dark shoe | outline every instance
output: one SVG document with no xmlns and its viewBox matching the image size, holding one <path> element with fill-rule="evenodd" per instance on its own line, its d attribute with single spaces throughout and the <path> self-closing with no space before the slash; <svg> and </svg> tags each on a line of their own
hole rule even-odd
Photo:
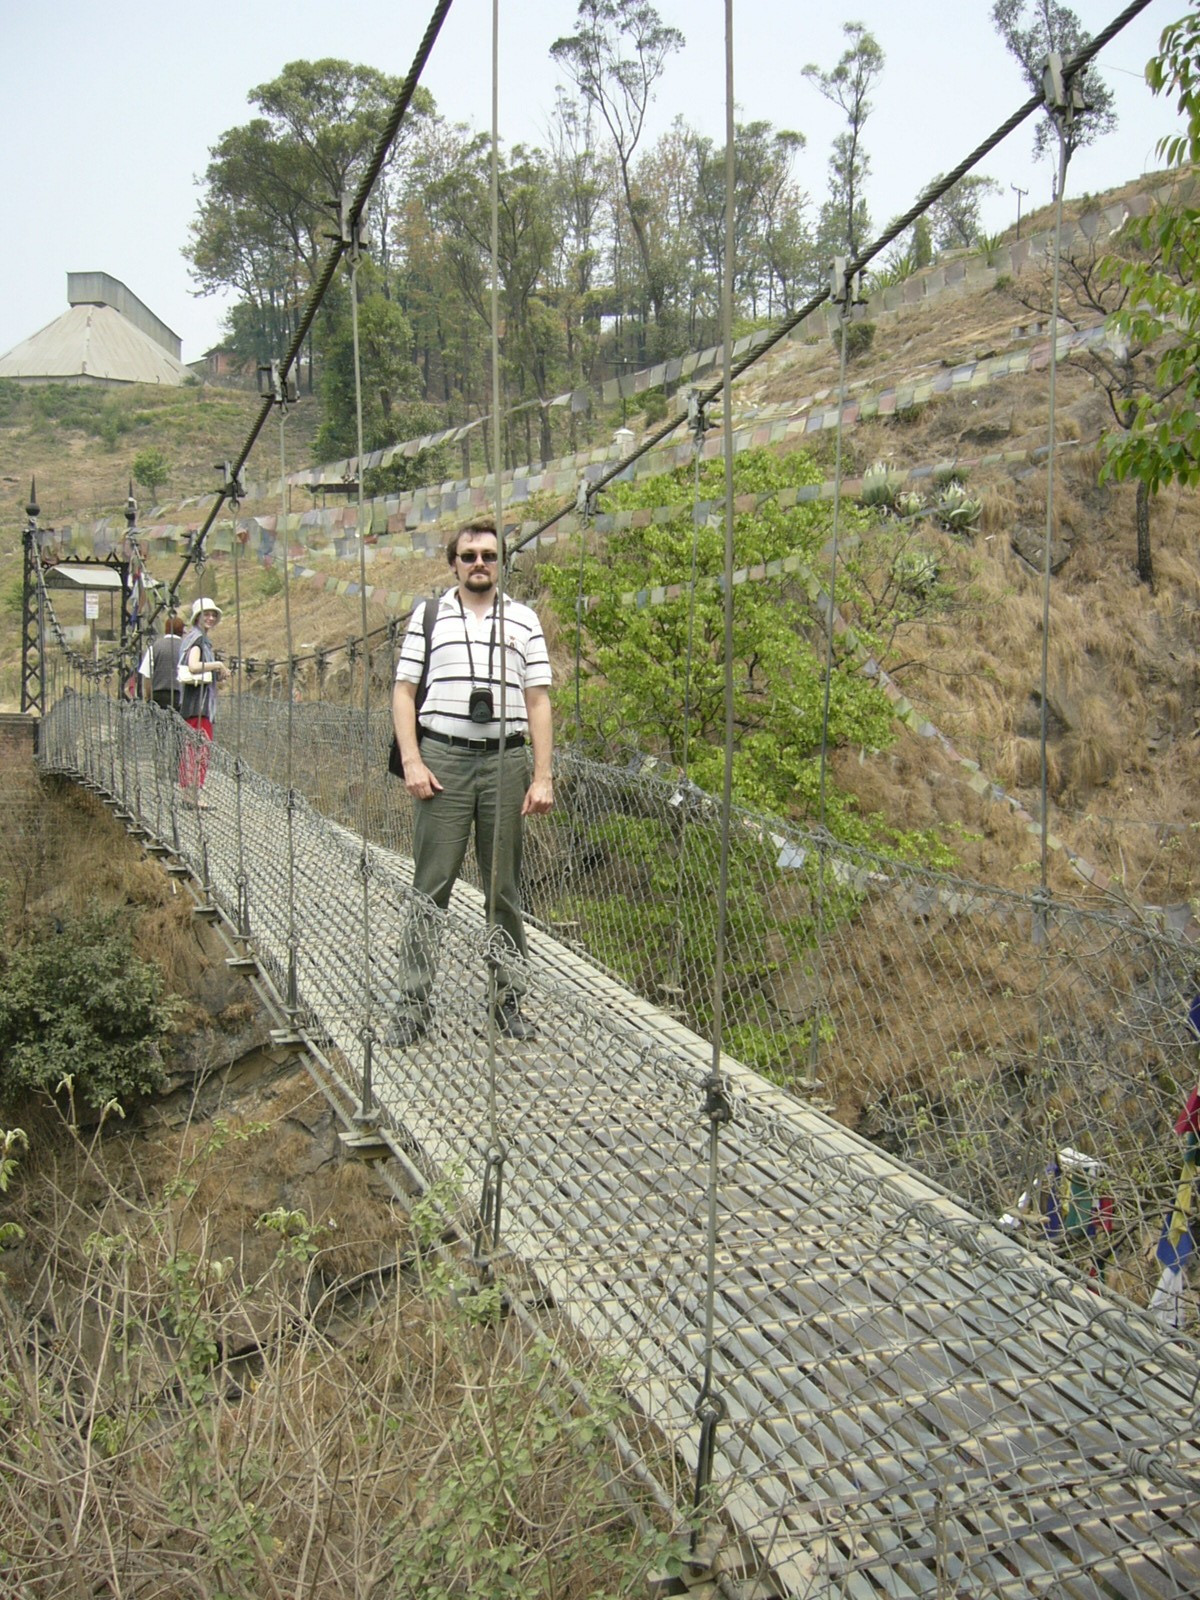
<svg viewBox="0 0 1200 1600">
<path fill-rule="evenodd" d="M 424 1037 L 428 1030 L 428 1021 L 424 1018 L 410 1014 L 400 1014 L 394 1020 L 384 1039 L 385 1046 L 397 1049 L 406 1049 Z"/>
<path fill-rule="evenodd" d="M 501 999 L 495 1007 L 494 1015 L 497 1031 L 501 1036 L 516 1040 L 526 1040 L 536 1036 L 537 1028 L 522 1016 L 518 999 L 510 994 Z"/>
</svg>

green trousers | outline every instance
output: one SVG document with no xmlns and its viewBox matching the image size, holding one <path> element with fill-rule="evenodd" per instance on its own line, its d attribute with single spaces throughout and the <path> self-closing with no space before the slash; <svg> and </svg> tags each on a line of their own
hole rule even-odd
<svg viewBox="0 0 1200 1600">
<path fill-rule="evenodd" d="M 523 821 L 521 809 L 528 784 L 527 750 L 521 746 L 505 750 L 502 761 L 499 752 L 476 752 L 424 739 L 421 757 L 443 787 L 428 800 L 414 802 L 414 889 L 445 911 L 473 833 L 487 912 L 503 935 L 502 943 L 526 958 L 527 948 L 519 895 Z M 419 913 L 410 919 L 403 948 L 401 1009 L 409 1013 L 427 1014 L 436 970 L 436 932 Z M 524 993 L 524 976 L 501 958 L 495 962 L 498 995 Z M 500 782 L 500 817 L 494 908 L 491 897 L 498 776 Z"/>
</svg>

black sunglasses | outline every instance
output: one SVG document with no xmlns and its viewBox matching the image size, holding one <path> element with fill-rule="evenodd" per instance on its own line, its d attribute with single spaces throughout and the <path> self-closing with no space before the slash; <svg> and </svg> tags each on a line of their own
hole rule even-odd
<svg viewBox="0 0 1200 1600">
<path fill-rule="evenodd" d="M 458 551 L 457 559 L 469 565 L 473 565 L 479 562 L 490 565 L 498 562 L 498 551 Z"/>
</svg>

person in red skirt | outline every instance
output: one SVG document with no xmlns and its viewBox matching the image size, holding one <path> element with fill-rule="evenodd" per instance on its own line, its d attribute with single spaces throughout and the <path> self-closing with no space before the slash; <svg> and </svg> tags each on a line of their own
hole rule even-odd
<svg viewBox="0 0 1200 1600">
<path fill-rule="evenodd" d="M 216 658 L 209 634 L 223 616 L 221 610 L 212 598 L 202 597 L 194 602 L 191 612 L 192 625 L 180 642 L 181 668 L 186 674 L 182 682 L 181 712 L 185 721 L 199 736 L 200 742 L 189 740 L 184 749 L 179 766 L 179 784 L 187 804 L 207 810 L 209 804 L 201 795 L 208 767 L 207 744 L 212 742 L 217 684 L 231 676 L 228 666 Z"/>
</svg>

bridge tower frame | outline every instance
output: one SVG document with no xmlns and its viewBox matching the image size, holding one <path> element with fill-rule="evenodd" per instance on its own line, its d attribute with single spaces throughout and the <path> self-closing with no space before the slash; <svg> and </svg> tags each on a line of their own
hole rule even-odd
<svg viewBox="0 0 1200 1600">
<path fill-rule="evenodd" d="M 53 529 L 43 530 L 39 524 L 40 507 L 37 502 L 36 482 L 33 478 L 26 511 L 27 520 L 23 533 L 23 570 L 21 648 L 21 712 L 45 716 L 45 600 L 37 579 L 38 560 L 34 559 L 42 533 L 53 533 Z M 110 555 L 106 557 L 71 557 L 72 567 L 94 567 L 119 573 L 121 588 L 119 642 L 122 653 L 126 650 L 131 630 L 130 560 Z M 57 558 L 43 559 L 39 562 L 45 572 L 60 564 Z"/>
</svg>

